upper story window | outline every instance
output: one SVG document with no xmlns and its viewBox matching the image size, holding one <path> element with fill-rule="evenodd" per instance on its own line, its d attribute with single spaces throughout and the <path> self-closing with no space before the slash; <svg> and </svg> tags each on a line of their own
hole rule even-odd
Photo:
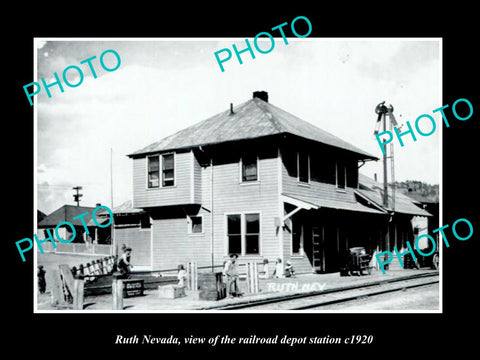
<svg viewBox="0 0 480 360">
<path fill-rule="evenodd" d="M 160 168 L 162 169 L 161 171 L 162 187 L 174 186 L 174 154 L 165 154 L 160 156 L 151 156 L 147 157 L 147 165 L 148 173 L 147 184 L 148 188 L 156 188 L 160 187 Z"/>
<path fill-rule="evenodd" d="M 334 160 L 332 160 L 328 154 L 323 152 L 312 152 L 310 155 L 310 180 L 316 182 L 331 184 L 336 185 L 336 165 Z"/>
<path fill-rule="evenodd" d="M 345 165 L 340 163 L 336 163 L 336 178 L 337 180 L 336 185 L 338 189 L 345 189 L 346 183 L 346 167 Z"/>
<path fill-rule="evenodd" d="M 242 157 L 242 182 L 255 181 L 259 180 L 258 179 L 258 159 L 256 155 L 247 155 Z"/>
<path fill-rule="evenodd" d="M 149 156 L 151 157 L 147 157 L 148 165 L 148 188 L 152 188 L 159 187 L 159 156 Z"/>
<path fill-rule="evenodd" d="M 309 156 L 307 152 L 303 151 L 299 151 L 298 154 L 298 180 L 301 182 L 308 183 L 309 181 L 309 171 L 310 173 L 309 166 Z"/>
<path fill-rule="evenodd" d="M 164 154 L 166 155 L 162 155 L 162 185 L 163 187 L 170 186 L 174 186 L 174 154 Z"/>
</svg>

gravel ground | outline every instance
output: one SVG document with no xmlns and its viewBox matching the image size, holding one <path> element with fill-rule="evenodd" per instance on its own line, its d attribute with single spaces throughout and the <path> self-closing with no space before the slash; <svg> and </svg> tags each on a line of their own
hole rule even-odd
<svg viewBox="0 0 480 360">
<path fill-rule="evenodd" d="M 358 276 L 340 277 L 339 273 L 327 274 L 299 274 L 296 278 L 264 279 L 259 280 L 260 293 L 256 294 L 247 294 L 246 289 L 246 281 L 241 281 L 240 286 L 245 295 L 239 299 L 226 299 L 218 301 L 209 301 L 199 300 L 196 293 L 188 293 L 186 297 L 175 299 L 160 299 L 156 290 L 145 291 L 146 296 L 124 299 L 125 310 L 143 311 L 194 310 L 219 305 L 219 303 L 226 304 L 233 302 L 245 301 L 249 299 L 264 298 L 290 293 L 328 289 L 409 275 L 421 273 L 430 272 L 430 269 L 420 270 L 402 270 L 390 270 L 384 275 L 379 271 L 374 271 L 368 276 Z M 60 264 L 65 264 L 72 266 L 88 262 L 95 258 L 95 255 L 81 256 L 83 255 L 46 254 L 38 254 L 38 264 L 42 264 L 46 268 L 47 294 L 38 294 L 37 299 L 38 310 L 57 310 L 49 304 L 50 302 L 49 272 Z M 111 310 L 112 302 L 111 294 L 100 296 L 89 296 L 85 298 L 85 310 Z M 437 304 L 435 308 L 438 309 L 438 287 L 436 292 L 432 291 L 430 295 L 430 305 L 425 305 L 430 309 Z M 390 302 L 395 309 L 404 305 L 395 302 L 395 295 Z M 420 305 L 413 307 L 420 310 L 425 308 Z M 413 303 L 409 301 L 408 305 L 411 310 Z M 361 306 L 365 311 L 368 307 Z M 401 303 L 405 301 L 403 297 Z"/>
<path fill-rule="evenodd" d="M 425 287 L 409 289 L 398 293 L 392 293 L 380 295 L 374 297 L 357 300 L 345 303 L 325 306 L 320 309 L 324 310 L 358 311 L 371 311 L 386 310 L 403 311 L 415 309 L 416 310 L 439 310 L 439 288 L 438 284 L 426 286 Z"/>
</svg>

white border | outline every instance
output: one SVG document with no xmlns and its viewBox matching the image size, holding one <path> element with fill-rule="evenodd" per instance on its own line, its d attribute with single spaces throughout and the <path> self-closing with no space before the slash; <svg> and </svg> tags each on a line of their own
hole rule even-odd
<svg viewBox="0 0 480 360">
<path fill-rule="evenodd" d="M 33 67 L 34 81 L 38 82 L 37 61 L 37 44 L 41 41 L 108 41 L 112 42 L 119 41 L 151 41 L 245 41 L 240 37 L 210 38 L 179 38 L 175 37 L 155 38 L 142 37 L 134 38 L 85 37 L 70 38 L 66 37 L 39 37 L 34 39 L 33 55 L 34 61 Z M 362 41 L 368 41 L 372 42 L 379 41 L 437 41 L 439 45 L 439 78 L 441 86 L 439 104 L 443 105 L 443 37 L 412 37 L 406 38 L 398 37 L 365 37 L 361 38 L 333 37 L 327 38 L 307 37 L 305 38 L 288 38 L 289 44 L 299 41 L 308 42 Z M 221 310 L 94 310 L 37 310 L 37 283 L 36 278 L 37 256 L 37 245 L 34 241 L 33 252 L 33 258 L 34 264 L 33 269 L 33 290 L 34 294 L 33 313 L 52 313 L 57 314 L 78 313 L 82 314 L 91 313 L 116 313 L 120 314 L 137 313 L 226 313 Z M 330 310 L 302 311 L 268 311 L 262 310 L 236 311 L 232 313 L 291 313 L 295 314 L 320 313 L 347 313 L 351 314 L 364 313 L 443 313 L 443 250 L 441 247 L 440 253 L 439 288 L 439 310 L 401 310 L 349 311 Z M 34 210 L 34 230 L 37 231 L 37 139 L 38 124 L 37 98 L 33 98 L 34 108 L 34 177 Z M 443 126 L 439 126 L 440 130 L 439 149 L 440 176 L 439 181 L 439 225 L 443 227 L 443 194 Z M 273 38 L 281 40 L 282 36 Z M 268 39 L 258 39 L 262 41 Z M 260 218 L 260 227 L 262 223 Z"/>
</svg>

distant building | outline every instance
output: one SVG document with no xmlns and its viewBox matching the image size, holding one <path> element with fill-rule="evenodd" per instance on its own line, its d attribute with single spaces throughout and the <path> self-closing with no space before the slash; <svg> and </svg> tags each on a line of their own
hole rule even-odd
<svg viewBox="0 0 480 360">
<path fill-rule="evenodd" d="M 44 218 L 47 216 L 46 214 L 39 210 L 37 210 L 37 224 Z"/>
<path fill-rule="evenodd" d="M 95 207 L 90 207 L 70 205 L 66 204 L 56 210 L 37 223 L 37 235 L 39 239 L 46 239 L 48 235 L 46 229 L 50 229 L 50 234 L 54 237 L 56 248 L 49 242 L 42 243 L 42 249 L 45 251 L 51 251 L 73 253 L 82 253 L 111 254 L 112 250 L 111 245 L 111 231 L 110 227 L 103 228 L 95 225 L 92 219 L 92 214 Z M 72 224 L 75 230 L 75 238 L 70 242 L 66 244 L 59 241 L 55 232 L 55 227 L 63 222 L 68 222 Z M 64 225 L 58 228 L 58 236 L 63 240 L 69 240 L 74 236 L 70 226 Z M 88 229 L 88 234 L 80 218 L 73 220 L 73 218 L 86 212 L 89 214 L 82 217 Z M 100 224 L 105 220 L 97 219 Z"/>
</svg>

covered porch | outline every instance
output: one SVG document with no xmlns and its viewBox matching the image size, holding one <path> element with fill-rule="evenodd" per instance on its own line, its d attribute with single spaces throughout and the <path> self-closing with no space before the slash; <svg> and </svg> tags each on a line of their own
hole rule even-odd
<svg viewBox="0 0 480 360">
<path fill-rule="evenodd" d="M 356 247 L 364 247 L 367 253 L 372 255 L 376 252 L 380 252 L 388 246 L 388 230 L 390 217 L 388 213 L 379 207 L 364 205 L 357 201 L 348 202 L 322 199 L 314 197 L 307 198 L 288 194 L 282 194 L 285 212 L 284 221 L 284 234 L 283 239 L 286 244 L 285 261 L 291 261 L 296 273 L 330 273 L 339 271 L 344 256 L 349 248 Z"/>
</svg>

